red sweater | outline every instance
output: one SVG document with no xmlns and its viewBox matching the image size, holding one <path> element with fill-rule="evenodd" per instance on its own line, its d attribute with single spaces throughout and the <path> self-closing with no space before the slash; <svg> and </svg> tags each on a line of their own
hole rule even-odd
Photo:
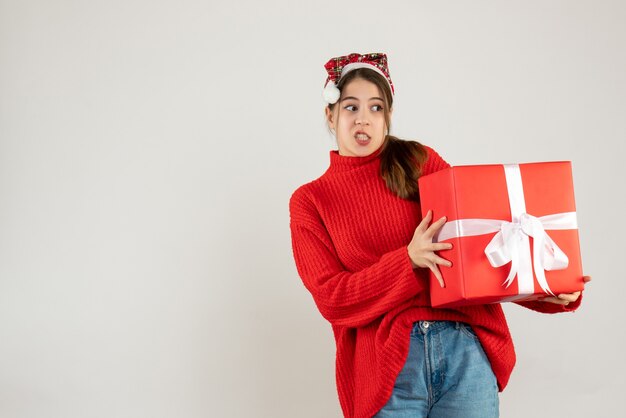
<svg viewBox="0 0 626 418">
<path fill-rule="evenodd" d="M 336 381 L 340 405 L 346 418 L 369 418 L 385 405 L 392 392 L 395 380 L 407 359 L 412 325 L 417 320 L 447 320 L 468 322 L 476 332 L 497 378 L 499 391 L 505 389 L 516 360 L 512 339 L 500 304 L 492 304 L 442 309 L 430 307 L 428 269 L 413 269 L 407 247 L 421 218 L 420 204 L 399 198 L 388 189 L 379 173 L 380 163 L 379 150 L 365 157 L 340 156 L 336 150 L 330 151 L 330 166 L 321 177 L 298 188 L 291 197 L 289 204 L 292 245 L 297 271 L 323 317 L 331 323 L 336 343 Z M 512 302 L 540 312 L 552 313 L 576 310 L 582 299 L 582 293 L 577 301 L 566 306 L 543 302 Z M 423 169 L 423 176 L 450 166 L 431 148 L 427 146 L 428 158 Z"/>
</svg>

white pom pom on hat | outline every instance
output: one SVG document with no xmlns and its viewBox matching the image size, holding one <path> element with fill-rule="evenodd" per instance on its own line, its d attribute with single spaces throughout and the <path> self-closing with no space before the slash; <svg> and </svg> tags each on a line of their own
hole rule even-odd
<svg viewBox="0 0 626 418">
<path fill-rule="evenodd" d="M 323 92 L 323 97 L 325 102 L 331 104 L 336 103 L 340 96 L 340 92 L 337 86 L 338 81 L 349 72 L 358 68 L 370 68 L 382 75 L 388 83 L 393 96 L 394 92 L 394 87 L 389 74 L 386 54 L 382 53 L 370 53 L 366 54 L 352 53 L 351 54 L 332 58 L 325 64 L 325 68 L 328 74 Z"/>
<path fill-rule="evenodd" d="M 338 100 L 340 96 L 340 91 L 334 83 L 333 81 L 329 81 L 323 91 L 323 97 L 325 101 L 326 102 L 330 104 L 336 103 Z"/>
</svg>

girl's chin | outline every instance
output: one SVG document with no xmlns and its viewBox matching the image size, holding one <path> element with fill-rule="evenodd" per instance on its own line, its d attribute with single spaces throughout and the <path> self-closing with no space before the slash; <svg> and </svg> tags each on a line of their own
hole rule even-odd
<svg viewBox="0 0 626 418">
<path fill-rule="evenodd" d="M 347 150 L 345 154 L 339 153 L 342 155 L 352 156 L 359 157 L 365 157 L 370 155 L 374 153 L 377 149 L 373 147 L 358 147 L 360 148 L 349 150 Z"/>
<path fill-rule="evenodd" d="M 349 156 L 366 156 L 371 154 L 379 148 L 371 138 L 367 141 L 358 141 L 354 139 L 351 145 L 342 147 L 344 150 L 340 150 L 339 154 Z"/>
</svg>

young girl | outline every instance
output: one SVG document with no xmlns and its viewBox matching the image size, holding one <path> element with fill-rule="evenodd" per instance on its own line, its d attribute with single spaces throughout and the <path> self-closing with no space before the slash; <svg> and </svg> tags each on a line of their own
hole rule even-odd
<svg viewBox="0 0 626 418">
<path fill-rule="evenodd" d="M 293 253 L 298 272 L 323 317 L 331 323 L 336 343 L 336 381 L 340 404 L 346 418 L 387 417 L 441 417 L 486 418 L 499 416 L 498 392 L 505 388 L 516 360 L 512 339 L 500 304 L 492 304 L 440 309 L 430 307 L 428 271 L 432 271 L 442 286 L 443 282 L 438 265 L 451 266 L 444 253 L 453 246 L 448 243 L 433 243 L 433 235 L 445 224 L 445 217 L 431 223 L 431 211 L 422 220 L 417 179 L 450 166 L 431 146 L 389 135 L 394 89 L 387 66 L 387 56 L 381 53 L 351 54 L 330 59 L 325 66 L 328 73 L 324 97 L 328 104 L 325 110 L 328 126 L 336 137 L 338 149 L 330 151 L 330 165 L 321 177 L 298 188 L 291 197 L 289 204 Z M 582 299 L 581 292 L 529 302 L 513 302 L 539 312 L 552 313 L 577 310 Z"/>
</svg>

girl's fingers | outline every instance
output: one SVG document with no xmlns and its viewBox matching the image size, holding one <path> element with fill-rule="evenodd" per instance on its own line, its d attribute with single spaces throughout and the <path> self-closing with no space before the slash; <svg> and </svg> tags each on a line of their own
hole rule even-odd
<svg viewBox="0 0 626 418">
<path fill-rule="evenodd" d="M 426 215 L 422 220 L 422 223 L 424 223 L 428 224 L 432 218 L 432 211 L 430 210 L 429 209 Z"/>
<path fill-rule="evenodd" d="M 445 287 L 445 285 L 441 274 L 436 264 L 429 260 L 428 259 L 425 263 L 427 266 L 432 272 L 438 281 L 441 287 Z"/>
<path fill-rule="evenodd" d="M 432 237 L 445 223 L 447 219 L 445 216 L 434 222 L 433 222 L 426 232 Z"/>
<path fill-rule="evenodd" d="M 559 299 L 564 300 L 571 302 L 573 302 L 577 300 L 580 294 L 580 291 L 575 292 L 570 294 L 559 294 L 558 297 Z"/>
<path fill-rule="evenodd" d="M 423 231 L 427 229 L 431 219 L 432 215 L 432 214 L 431 210 L 429 210 L 422 220 L 418 226 L 415 231 L 415 233 Z"/>
<path fill-rule="evenodd" d="M 442 277 L 442 276 L 436 264 L 431 264 L 429 267 L 432 272 L 433 272 L 439 283 L 442 288 L 446 287 Z"/>
<path fill-rule="evenodd" d="M 450 261 L 436 255 L 435 254 L 434 259 L 435 263 L 446 266 L 447 267 L 451 267 L 452 265 L 452 263 Z"/>
<path fill-rule="evenodd" d="M 539 301 L 546 302 L 554 303 L 556 304 L 565 305 L 569 304 L 569 301 L 563 300 L 556 297 L 549 296 L 542 299 L 539 299 Z"/>
<path fill-rule="evenodd" d="M 450 249 L 453 247 L 451 243 L 433 243 L 430 249 L 431 251 L 435 251 L 446 250 Z"/>
</svg>

